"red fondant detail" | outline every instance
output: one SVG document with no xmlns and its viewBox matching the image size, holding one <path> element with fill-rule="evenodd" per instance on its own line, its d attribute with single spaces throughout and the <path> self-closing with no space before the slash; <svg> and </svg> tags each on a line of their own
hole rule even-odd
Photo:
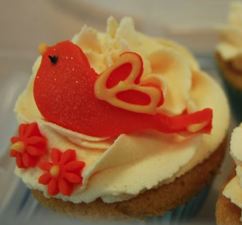
<svg viewBox="0 0 242 225">
<path fill-rule="evenodd" d="M 157 127 L 158 130 L 163 130 L 163 132 L 168 133 L 175 133 L 173 132 L 180 133 L 189 133 L 188 128 L 190 126 L 196 124 L 200 124 L 205 123 L 204 127 L 203 127 L 195 133 L 210 133 L 210 132 L 212 128 L 212 121 L 213 113 L 211 109 L 206 109 L 192 113 L 187 113 L 176 116 L 170 117 L 161 114 L 157 116 L 157 126 L 162 126 L 161 128 Z M 161 122 L 158 121 L 163 121 Z"/>
<path fill-rule="evenodd" d="M 43 161 L 39 163 L 39 168 L 45 172 L 39 177 L 39 183 L 43 184 L 48 186 L 48 191 L 49 195 L 55 195 L 59 193 L 66 195 L 71 195 L 76 185 L 82 185 L 82 181 L 83 179 L 81 174 L 86 164 L 82 161 L 78 161 L 76 158 L 76 154 L 75 150 L 69 150 L 62 152 L 57 149 L 52 149 L 50 156 L 50 161 Z M 51 174 L 51 170 L 54 166 L 58 167 L 58 171 L 56 175 Z"/>
<path fill-rule="evenodd" d="M 118 98 L 123 101 L 137 105 L 148 105 L 150 102 L 150 96 L 145 93 L 144 93 L 140 91 L 134 90 L 128 90 L 126 91 L 118 92 L 116 96 Z"/>
<path fill-rule="evenodd" d="M 110 74 L 106 84 L 107 88 L 111 88 L 115 86 L 121 81 L 122 81 L 126 80 L 129 76 L 132 70 L 132 64 L 130 63 L 125 62 L 112 70 Z M 125 54 L 131 54 L 139 60 L 139 67 L 140 69 L 136 75 L 134 82 L 136 84 L 138 84 L 140 81 L 141 76 L 143 72 L 143 62 L 141 56 L 134 52 L 126 52 L 122 54 L 121 55 L 121 56 Z"/>
<path fill-rule="evenodd" d="M 42 175 L 39 177 L 39 183 L 46 185 L 50 182 L 52 178 L 50 174 L 51 173 L 46 173 Z"/>
<path fill-rule="evenodd" d="M 50 170 L 52 165 L 51 163 L 44 161 L 40 161 L 42 162 L 39 162 L 38 166 L 43 170 Z"/>
<path fill-rule="evenodd" d="M 130 63 L 126 63 L 124 64 L 123 64 L 113 70 L 110 75 L 108 79 L 106 84 L 107 88 L 111 88 L 115 86 L 121 81 L 126 80 L 130 73 L 132 69 L 132 65 Z"/>
<path fill-rule="evenodd" d="M 49 195 L 55 195 L 59 193 L 60 192 L 59 189 L 58 185 L 59 187 L 58 180 L 56 179 L 51 179 L 48 184 L 48 191 Z"/>
<path fill-rule="evenodd" d="M 60 161 L 62 153 L 57 149 L 52 149 L 51 154 L 51 158 L 53 163 L 56 164 Z"/>
<path fill-rule="evenodd" d="M 10 149 L 10 156 L 16 158 L 16 163 L 19 168 L 27 168 L 36 166 L 36 165 L 41 157 L 42 156 L 46 153 L 47 149 L 47 141 L 45 137 L 41 134 L 39 129 L 37 123 L 32 123 L 28 124 L 21 124 L 19 127 L 18 136 L 15 136 L 11 138 L 11 143 L 14 144 L 17 142 L 21 142 L 24 143 L 24 147 L 21 151 L 17 151 L 12 149 Z"/>
<path fill-rule="evenodd" d="M 134 52 L 124 52 L 113 66 L 113 68 L 107 69 L 104 73 L 104 77 L 107 73 L 108 76 L 106 84 L 107 89 L 113 88 L 121 82 L 130 79 L 129 82 L 134 84 L 139 85 L 141 86 L 140 81 L 141 76 L 143 72 L 143 62 L 141 56 Z M 130 89 L 120 90 L 116 95 L 117 98 L 124 102 L 129 103 L 136 105 L 148 105 L 151 101 L 150 97 L 147 93 L 143 92 L 140 90 L 134 89 L 134 87 L 130 87 Z M 160 93 L 161 97 L 159 104 L 161 104 L 164 102 L 162 90 L 158 87 L 155 86 L 151 84 L 146 84 L 146 86 L 152 86 L 152 87 L 157 89 Z M 133 65 L 137 66 L 135 67 L 137 68 L 133 68 Z M 99 75 L 103 77 L 103 74 Z"/>
<path fill-rule="evenodd" d="M 105 137 L 111 137 L 119 135 L 123 133 L 130 133 L 150 129 L 157 130 L 161 132 L 172 133 L 187 133 L 189 125 L 200 123 L 205 123 L 208 125 L 196 132 L 210 132 L 212 127 L 212 109 L 206 109 L 194 113 L 175 116 L 170 116 L 163 114 L 150 115 L 142 113 L 137 113 L 121 109 L 111 105 L 104 101 L 97 99 L 94 92 L 94 88 L 95 82 L 98 76 L 95 71 L 91 68 L 85 55 L 78 46 L 68 41 L 65 41 L 47 49 L 42 58 L 41 64 L 34 83 L 34 97 L 39 110 L 46 120 L 57 124 L 68 129 L 92 136 Z M 128 66 L 122 66 L 116 69 L 118 76 L 112 75 L 109 81 L 109 87 L 111 87 L 127 77 L 123 72 L 129 71 Z M 53 65 L 48 58 L 49 55 L 54 55 L 58 57 L 57 63 Z M 138 102 L 137 96 L 132 96 L 129 94 L 124 98 L 131 101 Z M 142 70 L 135 80 L 138 84 L 142 73 Z M 164 103 L 162 98 L 160 104 Z"/>
</svg>

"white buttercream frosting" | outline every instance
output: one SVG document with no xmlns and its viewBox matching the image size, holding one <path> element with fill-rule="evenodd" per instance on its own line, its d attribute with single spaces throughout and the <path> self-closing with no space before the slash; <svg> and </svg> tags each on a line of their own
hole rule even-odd
<svg viewBox="0 0 242 225">
<path fill-rule="evenodd" d="M 191 55 L 181 46 L 165 40 L 160 40 L 143 35 L 135 30 L 133 22 L 130 18 L 124 18 L 119 24 L 112 17 L 108 21 L 107 33 L 98 32 L 94 29 L 86 26 L 71 40 L 81 47 L 86 54 L 91 65 L 96 71 L 101 72 L 113 64 L 116 58 L 124 51 L 134 51 L 140 54 L 144 62 L 144 76 L 151 74 L 162 80 L 166 90 L 165 97 L 166 101 L 161 110 L 173 114 L 181 113 L 185 109 L 200 109 L 210 107 L 214 110 L 213 129 L 210 135 L 201 134 L 187 138 L 180 138 L 176 135 L 167 135 L 152 131 L 126 135 L 124 134 L 115 139 L 110 139 L 91 137 L 74 132 L 45 121 L 38 110 L 33 97 L 33 80 L 38 70 L 40 59 L 38 59 L 33 68 L 33 75 L 27 87 L 18 100 L 15 109 L 20 122 L 37 122 L 43 135 L 47 137 L 49 148 L 55 147 L 61 150 L 70 149 L 76 149 L 78 159 L 85 161 L 86 165 L 83 174 L 84 181 L 82 187 L 77 187 L 71 196 L 58 195 L 54 197 L 68 201 L 89 203 L 99 198 L 108 203 L 125 200 L 133 197 L 144 191 L 172 181 L 187 172 L 207 158 L 220 145 L 226 134 L 229 122 L 229 107 L 225 96 L 222 90 L 216 82 L 201 70 Z M 30 188 L 40 190 L 48 197 L 46 187 L 37 182 L 42 170 L 36 168 L 26 170 L 16 168 L 16 173 Z M 162 63 L 167 60 L 163 67 L 159 65 L 158 61 Z"/>
<path fill-rule="evenodd" d="M 220 42 L 217 47 L 217 50 L 223 59 L 223 60 L 232 62 L 232 65 L 234 65 L 236 69 L 242 70 L 241 66 L 239 67 L 242 61 L 242 3 L 240 2 L 233 2 L 231 5 L 228 20 L 228 24 L 227 24 L 223 26 L 219 29 L 220 37 Z"/>
<path fill-rule="evenodd" d="M 223 195 L 227 197 L 231 202 L 237 206 L 242 210 L 242 123 L 239 127 L 235 128 L 232 134 L 230 146 L 231 148 L 230 152 L 236 164 L 236 174 L 234 178 L 229 181 L 229 182 L 226 186 L 223 191 Z M 241 215 L 241 219 L 240 219 L 242 222 L 242 212 Z"/>
</svg>

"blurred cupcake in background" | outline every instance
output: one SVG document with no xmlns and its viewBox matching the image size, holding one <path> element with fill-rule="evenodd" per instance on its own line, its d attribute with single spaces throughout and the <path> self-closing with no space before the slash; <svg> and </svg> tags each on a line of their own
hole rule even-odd
<svg viewBox="0 0 242 225">
<path fill-rule="evenodd" d="M 220 41 L 217 46 L 216 51 L 216 59 L 217 61 L 228 93 L 235 117 L 240 121 L 242 120 L 242 2 L 237 1 L 231 4 L 228 19 L 228 23 L 219 29 Z"/>
<path fill-rule="evenodd" d="M 242 200 L 241 195 L 242 197 L 242 123 L 236 128 L 235 128 L 232 134 L 230 145 L 230 153 L 235 163 L 235 169 L 229 178 L 218 199 L 216 207 L 216 220 L 218 225 L 242 225 L 242 218 L 241 214 L 242 206 L 241 204 Z"/>
</svg>

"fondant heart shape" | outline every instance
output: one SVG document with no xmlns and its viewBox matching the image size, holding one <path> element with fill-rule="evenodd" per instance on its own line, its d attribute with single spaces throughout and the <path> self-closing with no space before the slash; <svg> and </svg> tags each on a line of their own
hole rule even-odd
<svg viewBox="0 0 242 225">
<path fill-rule="evenodd" d="M 172 117 L 162 114 L 156 114 L 152 115 L 146 113 L 130 111 L 127 107 L 127 110 L 111 104 L 108 99 L 98 99 L 95 93 L 95 86 L 98 76 L 94 70 L 90 66 L 86 56 L 78 46 L 69 41 L 65 41 L 50 47 L 43 53 L 41 63 L 34 82 L 34 96 L 36 104 L 44 119 L 71 130 L 79 132 L 87 135 L 99 137 L 110 137 L 119 135 L 123 133 L 130 133 L 150 129 L 169 133 L 186 132 L 210 132 L 212 125 L 212 109 L 207 109 L 189 114 L 184 114 Z M 150 102 L 142 102 L 148 96 L 146 91 L 142 88 L 138 88 L 135 94 L 132 88 L 127 90 L 128 92 L 119 98 L 123 102 L 143 106 Z M 126 72 L 122 72 L 118 79 L 109 77 L 109 83 L 105 88 L 111 89 L 119 86 L 120 82 L 129 79 L 131 69 L 126 68 Z M 132 78 L 132 84 L 137 85 L 143 72 L 139 72 L 135 79 Z M 194 129 L 189 129 L 192 125 Z"/>
</svg>

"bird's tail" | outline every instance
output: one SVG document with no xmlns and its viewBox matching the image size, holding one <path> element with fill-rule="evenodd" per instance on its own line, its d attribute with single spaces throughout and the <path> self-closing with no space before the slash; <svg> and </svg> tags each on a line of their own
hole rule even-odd
<svg viewBox="0 0 242 225">
<path fill-rule="evenodd" d="M 162 114 L 157 115 L 157 129 L 162 132 L 169 133 L 180 133 L 185 134 L 206 133 L 210 133 L 212 129 L 212 123 L 213 113 L 212 109 L 208 108 L 192 113 L 186 113 L 188 112 L 175 116 L 169 116 Z"/>
</svg>

